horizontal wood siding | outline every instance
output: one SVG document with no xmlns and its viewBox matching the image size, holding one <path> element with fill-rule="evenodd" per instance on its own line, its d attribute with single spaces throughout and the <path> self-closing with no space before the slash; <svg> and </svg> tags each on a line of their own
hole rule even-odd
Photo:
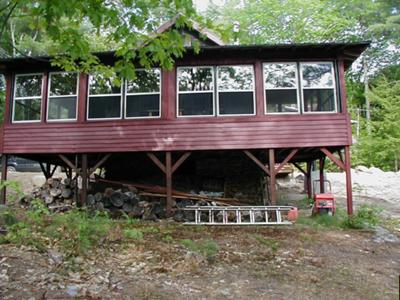
<svg viewBox="0 0 400 300">
<path fill-rule="evenodd" d="M 297 147 L 334 146 L 348 145 L 350 140 L 348 129 L 350 125 L 348 114 L 314 114 L 316 115 L 266 116 L 228 118 L 186 118 L 170 120 L 132 120 L 79 123 L 13 124 L 4 125 L 3 153 L 73 153 L 96 152 L 120 152 L 141 151 L 218 150 Z"/>
</svg>

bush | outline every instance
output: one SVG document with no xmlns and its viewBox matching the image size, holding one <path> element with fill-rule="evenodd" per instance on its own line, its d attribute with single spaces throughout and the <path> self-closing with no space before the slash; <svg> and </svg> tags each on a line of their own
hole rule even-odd
<svg viewBox="0 0 400 300">
<path fill-rule="evenodd" d="M 381 222 L 380 216 L 379 216 L 382 209 L 378 208 L 378 207 L 365 204 L 363 204 L 357 209 L 355 214 L 354 215 L 347 218 L 344 224 L 347 228 L 361 229 L 374 227 L 380 224 Z"/>
<path fill-rule="evenodd" d="M 219 251 L 219 247 L 217 243 L 213 240 L 211 239 L 207 239 L 198 241 L 194 241 L 189 239 L 183 239 L 185 240 L 181 240 L 181 244 L 189 250 L 195 252 L 199 253 L 205 256 L 209 262 L 213 261 L 217 255 Z"/>
</svg>

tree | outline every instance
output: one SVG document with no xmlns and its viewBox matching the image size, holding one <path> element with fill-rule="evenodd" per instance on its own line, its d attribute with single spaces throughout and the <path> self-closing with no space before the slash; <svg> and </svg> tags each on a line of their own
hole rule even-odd
<svg viewBox="0 0 400 300">
<path fill-rule="evenodd" d="M 2 48 L 15 55 L 46 54 L 54 56 L 52 63 L 67 70 L 78 70 L 86 72 L 95 71 L 101 71 L 109 74 L 114 73 L 127 78 L 135 78 L 135 67 L 134 62 L 138 61 L 144 67 L 159 65 L 164 68 L 171 68 L 174 59 L 181 56 L 185 50 L 183 40 L 178 30 L 174 29 L 163 33 L 157 34 L 155 30 L 165 20 L 175 18 L 177 27 L 191 27 L 191 20 L 202 21 L 196 14 L 191 0 L 96 0 L 51 0 L 1 0 L 0 5 L 0 38 Z M 116 62 L 114 66 L 104 66 L 92 52 L 106 49 L 116 51 Z"/>
</svg>

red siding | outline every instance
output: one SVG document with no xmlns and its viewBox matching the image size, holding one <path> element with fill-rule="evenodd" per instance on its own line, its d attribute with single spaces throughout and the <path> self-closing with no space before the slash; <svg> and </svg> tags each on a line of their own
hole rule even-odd
<svg viewBox="0 0 400 300">
<path fill-rule="evenodd" d="M 280 116 L 265 116 L 226 118 L 192 118 L 168 120 L 161 120 L 109 121 L 84 123 L 10 124 L 4 125 L 4 136 L 3 153 L 57 153 L 147 151 L 184 150 L 217 150 L 298 147 L 333 146 L 339 146 L 348 145 L 350 140 L 348 128 L 350 127 L 349 118 L 346 114 L 316 114 L 314 115 Z"/>
</svg>

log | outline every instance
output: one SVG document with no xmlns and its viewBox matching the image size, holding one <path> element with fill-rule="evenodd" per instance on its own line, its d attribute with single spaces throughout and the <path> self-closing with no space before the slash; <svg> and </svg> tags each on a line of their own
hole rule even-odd
<svg viewBox="0 0 400 300">
<path fill-rule="evenodd" d="M 64 188 L 62 191 L 61 196 L 62 198 L 67 199 L 71 198 L 72 194 L 72 190 L 68 188 Z"/>
<path fill-rule="evenodd" d="M 94 195 L 90 194 L 88 196 L 87 194 L 86 205 L 90 207 L 94 205 L 96 201 L 95 202 L 95 198 Z"/>
<path fill-rule="evenodd" d="M 97 202 L 101 202 L 103 199 L 103 194 L 99 192 L 97 192 L 96 194 L 95 192 L 94 198 L 95 196 L 95 201 Z"/>
<path fill-rule="evenodd" d="M 123 204 L 122 208 L 124 212 L 129 213 L 133 211 L 133 207 L 134 207 L 132 204 L 132 203 L 127 202 Z"/>
<path fill-rule="evenodd" d="M 62 192 L 62 190 L 58 188 L 51 188 L 49 192 L 51 196 L 56 197 L 61 196 Z"/>
<path fill-rule="evenodd" d="M 123 205 L 124 204 L 123 193 L 122 193 L 118 191 L 115 191 L 111 194 L 110 201 L 111 199 L 111 203 L 114 207 L 121 208 Z"/>
</svg>

